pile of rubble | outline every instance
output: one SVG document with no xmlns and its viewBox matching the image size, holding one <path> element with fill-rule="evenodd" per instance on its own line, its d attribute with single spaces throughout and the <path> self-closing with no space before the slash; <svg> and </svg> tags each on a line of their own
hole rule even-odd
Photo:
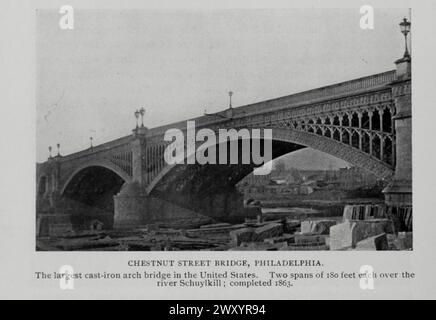
<svg viewBox="0 0 436 320">
<path fill-rule="evenodd" d="M 329 225 L 337 221 L 331 220 L 301 221 L 284 219 L 284 220 L 273 221 L 261 223 L 235 230 L 230 232 L 231 243 L 232 247 L 228 250 L 328 250 L 326 243 L 326 239 Z"/>
<path fill-rule="evenodd" d="M 324 250 L 408 250 L 412 249 L 412 232 L 397 232 L 393 222 L 387 216 L 383 207 L 374 205 L 351 205 L 344 207 L 343 217 L 329 218 L 315 218 L 295 220 L 288 217 L 267 221 L 262 220 L 275 218 L 266 216 L 240 224 L 220 223 L 203 225 L 194 229 L 186 229 L 164 228 L 159 225 L 150 225 L 132 230 L 102 230 L 101 226 L 96 226 L 91 230 L 80 232 L 68 233 L 58 237 L 37 238 L 37 250 L 56 251 L 54 250 L 81 251 L 134 251 L 221 250 L 245 251 L 254 250 L 297 250 L 301 251 Z"/>
<path fill-rule="evenodd" d="M 412 232 L 399 232 L 395 229 L 393 221 L 387 217 L 383 206 L 377 205 L 349 205 L 344 208 L 343 217 L 338 219 L 313 219 L 300 221 L 296 220 L 283 220 L 258 223 L 251 226 L 244 226 L 230 232 L 231 244 L 230 250 L 300 250 L 304 251 L 315 250 L 412 250 Z"/>
</svg>

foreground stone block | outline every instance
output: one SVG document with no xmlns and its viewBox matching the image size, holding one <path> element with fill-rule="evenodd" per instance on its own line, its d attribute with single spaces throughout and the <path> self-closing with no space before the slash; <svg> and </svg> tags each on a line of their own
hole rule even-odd
<svg viewBox="0 0 436 320">
<path fill-rule="evenodd" d="M 392 221 L 388 219 L 371 219 L 373 220 L 357 221 L 351 221 L 356 224 L 356 243 L 361 240 L 373 236 L 378 235 L 382 233 L 390 233 L 388 234 L 394 233 L 394 226 Z"/>
<path fill-rule="evenodd" d="M 370 237 L 358 242 L 356 245 L 356 250 L 360 250 L 363 251 L 368 250 L 375 251 L 384 250 L 388 250 L 388 244 L 387 235 L 384 233 L 382 234 Z"/>
<path fill-rule="evenodd" d="M 330 231 L 330 227 L 337 224 L 337 220 L 307 220 L 301 222 L 301 233 L 305 234 L 308 233 L 313 233 L 317 234 L 328 235 Z"/>
<path fill-rule="evenodd" d="M 356 225 L 348 220 L 340 224 L 335 225 L 330 228 L 330 250 L 342 250 L 353 247 L 353 229 Z"/>
<path fill-rule="evenodd" d="M 251 242 L 253 238 L 254 232 L 255 231 L 251 228 L 244 228 L 240 229 L 234 230 L 230 232 L 230 236 L 232 245 L 237 246 L 241 245 L 242 242 Z"/>
<path fill-rule="evenodd" d="M 372 219 L 374 220 L 354 221 L 346 220 L 345 222 L 335 225 L 330 228 L 330 250 L 345 250 L 349 248 L 354 248 L 358 242 L 364 239 L 384 233 L 393 233 L 393 224 L 391 220 L 387 219 Z"/>
<path fill-rule="evenodd" d="M 253 237 L 253 241 L 258 242 L 263 242 L 265 239 L 270 238 L 281 236 L 283 233 L 283 225 L 280 223 L 271 223 L 264 226 L 255 229 L 254 232 Z"/>
</svg>

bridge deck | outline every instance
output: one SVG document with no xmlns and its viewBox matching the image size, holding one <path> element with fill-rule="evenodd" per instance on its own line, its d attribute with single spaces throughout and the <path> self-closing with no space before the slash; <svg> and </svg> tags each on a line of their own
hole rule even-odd
<svg viewBox="0 0 436 320">
<path fill-rule="evenodd" d="M 385 72 L 331 85 L 276 98 L 234 108 L 234 117 L 239 118 L 249 116 L 296 107 L 308 104 L 350 96 L 365 92 L 382 89 L 395 80 L 395 70 Z M 75 153 L 61 157 L 61 161 L 67 161 L 90 154 L 103 151 L 128 143 L 131 139 L 131 135 L 116 139 Z M 147 136 L 151 137 L 163 135 L 165 131 L 171 128 L 183 128 L 186 124 L 186 120 L 175 123 L 153 128 L 148 131 Z M 213 118 L 205 116 L 201 116 L 190 120 L 195 120 L 198 126 L 206 126 L 228 121 L 228 120 L 220 118 Z"/>
</svg>

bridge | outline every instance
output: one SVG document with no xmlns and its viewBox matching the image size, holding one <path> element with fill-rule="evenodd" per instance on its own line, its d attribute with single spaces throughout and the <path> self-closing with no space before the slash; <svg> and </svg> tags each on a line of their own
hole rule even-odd
<svg viewBox="0 0 436 320">
<path fill-rule="evenodd" d="M 76 229 L 88 228 L 94 221 L 102 221 L 106 227 L 125 228 L 144 225 L 154 222 L 178 223 L 244 216 L 251 214 L 244 206 L 242 196 L 236 190 L 235 185 L 255 168 L 255 164 L 204 165 L 194 164 L 167 165 L 164 159 L 164 151 L 169 142 L 162 139 L 167 129 L 176 128 L 186 131 L 186 121 L 155 128 L 137 127 L 130 135 L 69 155 L 50 156 L 46 162 L 36 164 L 36 201 L 38 234 L 45 234 L 48 229 L 71 224 Z M 402 207 L 412 207 L 411 117 L 411 57 L 405 57 L 396 61 L 396 69 L 378 74 L 282 97 L 226 110 L 210 116 L 195 117 L 196 129 L 207 128 L 214 130 L 222 128 L 272 128 L 272 144 L 273 158 L 307 147 L 327 153 L 371 172 L 388 182 L 388 186 L 384 191 L 386 205 L 395 213 Z"/>
</svg>

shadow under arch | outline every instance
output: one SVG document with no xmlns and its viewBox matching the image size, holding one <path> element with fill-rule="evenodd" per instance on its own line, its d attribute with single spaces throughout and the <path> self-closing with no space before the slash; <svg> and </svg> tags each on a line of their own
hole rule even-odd
<svg viewBox="0 0 436 320">
<path fill-rule="evenodd" d="M 104 229 L 112 229 L 114 221 L 114 201 L 113 197 L 119 192 L 124 184 L 130 182 L 131 178 L 120 170 L 114 170 L 114 168 L 100 162 L 77 168 L 69 177 L 62 187 L 60 195 L 60 205 L 65 213 L 71 213 L 71 221 L 75 230 L 93 229 L 92 228 L 96 221 L 102 224 Z"/>
</svg>

